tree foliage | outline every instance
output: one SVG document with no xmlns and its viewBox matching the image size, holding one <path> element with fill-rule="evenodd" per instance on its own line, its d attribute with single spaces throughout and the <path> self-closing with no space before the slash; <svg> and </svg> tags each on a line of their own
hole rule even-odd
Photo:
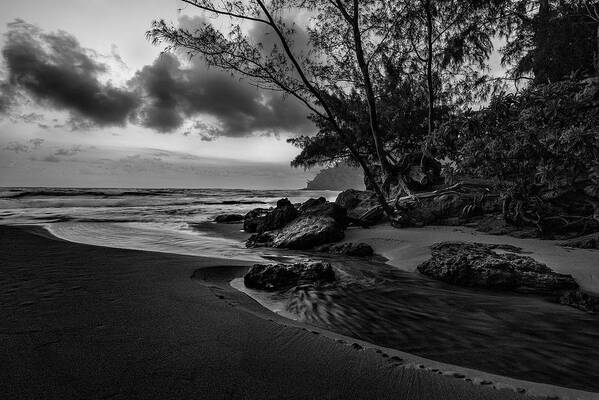
<svg viewBox="0 0 599 400">
<path fill-rule="evenodd" d="M 588 10 L 594 9 L 593 2 L 584 1 L 548 0 L 517 0 L 509 3 L 509 10 L 501 23 L 501 30 L 508 42 L 502 50 L 504 64 L 511 66 L 511 73 L 514 78 L 531 75 L 536 83 L 549 83 L 572 77 L 580 79 L 594 74 L 598 54 L 597 39 L 598 21 L 593 19 Z"/>
<path fill-rule="evenodd" d="M 559 218 L 555 207 L 547 207 L 551 203 L 561 203 L 560 207 L 570 209 L 564 214 L 575 215 L 594 226 L 599 222 L 594 219 L 599 210 L 599 83 L 594 79 L 583 81 L 563 81 L 549 84 L 533 86 L 519 94 L 500 95 L 492 99 L 488 107 L 478 111 L 469 111 L 455 117 L 443 124 L 435 135 L 436 150 L 454 160 L 454 174 L 468 175 L 496 181 L 503 188 L 505 197 L 517 205 L 517 209 L 508 210 L 513 222 L 534 222 L 538 224 L 548 219 Z M 567 216 L 562 216 L 562 222 L 566 225 L 571 223 Z"/>
</svg>

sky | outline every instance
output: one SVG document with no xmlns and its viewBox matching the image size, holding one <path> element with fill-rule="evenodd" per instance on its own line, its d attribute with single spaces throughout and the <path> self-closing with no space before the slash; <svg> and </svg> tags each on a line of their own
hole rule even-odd
<svg viewBox="0 0 599 400">
<path fill-rule="evenodd" d="M 20 0 L 0 2 L 0 186 L 135 187 L 212 187 L 235 188 L 300 188 L 318 172 L 291 168 L 288 163 L 299 151 L 285 141 L 290 136 L 313 133 L 314 129 L 304 108 L 294 100 L 263 92 L 222 72 L 207 68 L 197 57 L 191 60 L 172 54 L 163 54 L 144 37 L 154 19 L 191 26 L 209 17 L 177 0 L 55 0 L 46 2 Z M 264 38 L 264 32 L 249 26 L 248 30 L 260 40 Z"/>
</svg>

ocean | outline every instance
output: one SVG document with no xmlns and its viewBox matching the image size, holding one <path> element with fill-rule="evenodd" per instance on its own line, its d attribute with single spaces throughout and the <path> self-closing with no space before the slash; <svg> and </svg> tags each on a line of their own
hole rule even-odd
<svg viewBox="0 0 599 400">
<path fill-rule="evenodd" d="M 351 337 L 436 360 L 509 376 L 588 389 L 598 387 L 592 368 L 570 368 L 597 359 L 597 319 L 538 297 L 455 287 L 388 264 L 379 258 L 368 259 L 264 248 L 246 249 L 241 236 L 232 234 L 240 225 L 223 226 L 211 223 L 216 215 L 223 213 L 244 213 L 256 207 L 271 208 L 282 197 L 296 203 L 322 196 L 334 201 L 339 192 L 294 190 L 162 189 L 0 188 L 0 224 L 13 225 L 41 224 L 57 237 L 74 242 L 112 247 L 261 262 L 276 261 L 291 262 L 309 259 L 330 262 L 336 271 L 337 282 L 323 286 L 302 285 L 283 292 L 259 292 L 245 288 L 242 279 L 233 280 L 232 286 L 246 293 L 274 312 Z M 554 355 L 559 355 L 561 363 L 555 362 Z M 224 227 L 228 234 L 220 232 Z"/>
<path fill-rule="evenodd" d="M 212 234 L 210 230 L 202 228 L 218 214 L 229 213 L 244 214 L 257 207 L 265 208 L 274 207 L 278 199 L 287 198 L 293 203 L 302 202 L 310 198 L 323 196 L 333 202 L 339 192 L 332 191 L 215 189 L 155 189 L 73 188 L 2 188 L 0 192 L 0 224 L 11 225 L 41 224 L 57 237 L 74 242 L 112 247 L 165 252 L 189 255 L 251 260 L 263 260 L 259 253 L 245 248 L 241 242 Z"/>
</svg>

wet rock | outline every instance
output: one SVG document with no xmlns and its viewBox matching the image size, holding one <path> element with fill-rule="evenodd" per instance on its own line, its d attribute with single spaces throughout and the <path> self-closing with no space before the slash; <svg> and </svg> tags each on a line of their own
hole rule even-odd
<svg viewBox="0 0 599 400">
<path fill-rule="evenodd" d="M 331 218 L 344 227 L 347 223 L 347 213 L 346 209 L 342 207 L 335 203 L 325 201 L 325 202 L 316 201 L 310 205 L 303 206 L 300 215 L 302 217 L 327 217 Z"/>
<path fill-rule="evenodd" d="M 309 199 L 303 203 L 298 207 L 298 211 L 301 213 L 310 208 L 316 206 L 326 203 L 326 198 L 322 197 L 317 198 L 319 199 L 311 198 Z"/>
<path fill-rule="evenodd" d="M 244 217 L 244 231 L 250 233 L 256 233 L 258 226 L 262 221 L 271 209 L 260 208 L 256 208 L 248 212 Z"/>
<path fill-rule="evenodd" d="M 571 247 L 585 249 L 599 249 L 599 233 L 593 233 L 593 234 L 582 236 L 577 238 L 571 239 L 560 244 L 566 247 Z"/>
<path fill-rule="evenodd" d="M 331 217 L 327 216 L 308 215 L 297 218 L 275 234 L 272 243 L 272 247 L 295 249 L 309 249 L 319 245 L 338 241 L 343 239 L 344 235 L 343 226 Z"/>
<path fill-rule="evenodd" d="M 375 209 L 379 206 L 379 204 L 374 193 L 369 191 L 362 191 L 350 189 L 340 193 L 335 202 L 338 205 L 346 209 L 348 218 L 366 225 L 371 225 L 375 224 L 381 220 L 384 214 L 382 208 Z M 369 211 L 374 209 L 378 212 L 370 214 L 366 220 L 362 217 Z"/>
<path fill-rule="evenodd" d="M 268 231 L 280 229 L 296 218 L 298 216 L 298 212 L 294 206 L 287 198 L 278 200 L 276 208 L 262 216 L 257 223 L 256 230 L 257 233 L 262 233 Z"/>
<path fill-rule="evenodd" d="M 244 285 L 249 288 L 269 291 L 284 290 L 302 284 L 319 284 L 331 282 L 335 281 L 335 274 L 333 269 L 329 263 L 316 262 L 312 263 L 278 264 L 254 264 L 244 277 Z"/>
<path fill-rule="evenodd" d="M 276 231 L 266 231 L 268 232 L 258 233 L 254 234 L 248 238 L 245 244 L 247 248 L 266 247 L 270 247 L 274 238 Z"/>
<path fill-rule="evenodd" d="M 373 248 L 369 245 L 364 243 L 357 243 L 349 242 L 347 243 L 343 243 L 331 245 L 326 245 L 320 246 L 314 249 L 314 250 L 322 252 L 326 252 L 334 254 L 339 254 L 357 257 L 368 257 L 373 256 L 374 252 Z"/>
<path fill-rule="evenodd" d="M 222 215 L 217 215 L 214 220 L 215 222 L 220 223 L 231 223 L 240 222 L 244 220 L 244 216 L 240 214 L 220 214 Z"/>
<path fill-rule="evenodd" d="M 419 265 L 417 269 L 423 274 L 445 282 L 462 286 L 477 287 L 499 290 L 508 290 L 527 293 L 544 294 L 560 294 L 567 290 L 577 289 L 578 285 L 570 275 L 560 274 L 554 272 L 544 264 L 538 262 L 530 257 L 517 254 L 520 250 L 513 246 L 476 243 L 454 242 L 442 242 L 432 246 L 432 258 Z M 506 252 L 499 253 L 498 250 Z"/>
<path fill-rule="evenodd" d="M 564 305 L 566 305 L 580 309 L 580 310 L 593 313 L 599 311 L 599 297 L 591 295 L 582 291 L 580 288 L 576 290 L 572 290 L 565 293 L 560 297 L 559 302 Z"/>
</svg>

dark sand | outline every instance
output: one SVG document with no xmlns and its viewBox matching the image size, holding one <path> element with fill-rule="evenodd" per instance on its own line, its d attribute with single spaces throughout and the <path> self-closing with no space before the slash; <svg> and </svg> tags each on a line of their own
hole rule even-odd
<svg viewBox="0 0 599 400">
<path fill-rule="evenodd" d="M 347 399 L 523 399 L 521 395 L 509 390 L 496 390 L 488 386 L 476 386 L 461 379 L 443 376 L 431 372 L 395 366 L 375 351 L 359 349 L 284 323 L 244 295 L 221 283 L 242 272 L 239 268 L 223 268 L 221 273 L 213 269 L 205 271 L 214 282 L 211 287 L 190 278 L 198 268 L 241 265 L 232 261 L 108 248 L 77 244 L 51 238 L 38 228 L 0 227 L 0 392 L 3 399 Z M 194 275 L 201 278 L 202 270 Z"/>
</svg>

